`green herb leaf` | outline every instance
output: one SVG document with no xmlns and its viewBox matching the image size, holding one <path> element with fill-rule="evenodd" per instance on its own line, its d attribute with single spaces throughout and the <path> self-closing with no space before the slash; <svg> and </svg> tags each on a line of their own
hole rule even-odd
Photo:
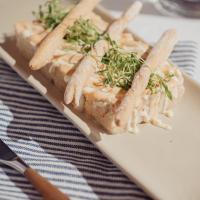
<svg viewBox="0 0 200 200">
<path fill-rule="evenodd" d="M 68 11 L 65 10 L 61 5 L 61 4 L 60 0 L 51 0 L 47 2 L 43 5 L 40 5 L 39 8 L 38 12 L 33 12 L 33 13 L 38 21 L 40 21 L 46 29 L 53 29 L 58 25 L 59 25 L 66 15 L 67 15 Z"/>
<path fill-rule="evenodd" d="M 150 90 L 152 94 L 155 94 L 163 90 L 168 98 L 171 100 L 173 99 L 173 98 L 172 94 L 167 85 L 167 81 L 168 82 L 170 81 L 173 76 L 174 78 L 174 74 L 169 74 L 165 75 L 165 78 L 164 78 L 157 74 L 153 73 L 152 73 L 150 77 L 150 78 L 147 88 L 148 89 Z"/>
<path fill-rule="evenodd" d="M 172 94 L 165 82 L 162 82 L 162 85 L 165 91 L 166 96 L 171 100 L 173 99 Z"/>
<path fill-rule="evenodd" d="M 111 47 L 114 48 L 118 49 L 118 45 L 117 45 L 116 41 L 115 41 L 111 39 L 109 34 L 105 33 L 107 34 L 104 34 L 104 39 L 108 41 Z"/>
</svg>

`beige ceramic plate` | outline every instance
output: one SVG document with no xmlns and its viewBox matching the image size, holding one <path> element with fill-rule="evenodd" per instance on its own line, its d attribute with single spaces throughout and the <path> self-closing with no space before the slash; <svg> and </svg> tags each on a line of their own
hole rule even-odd
<svg viewBox="0 0 200 200">
<path fill-rule="evenodd" d="M 167 131 L 148 125 L 141 127 L 140 133 L 136 135 L 132 134 L 108 135 L 103 133 L 103 130 L 96 124 L 85 117 L 78 115 L 73 111 L 63 105 L 63 95 L 57 92 L 56 88 L 46 81 L 42 75 L 38 72 L 32 72 L 27 67 L 27 62 L 18 52 L 15 46 L 15 41 L 7 38 L 0 51 L 1 56 L 17 73 L 34 87 L 58 109 L 62 113 L 76 125 L 95 145 L 133 181 L 140 185 L 145 191 L 155 199 L 166 200 L 199 200 L 200 198 L 200 111 L 200 86 L 185 76 L 185 82 L 186 92 L 181 103 L 176 107 L 175 116 L 170 122 L 173 127 L 173 131 Z M 29 1 L 20 0 L 24 5 L 21 11 L 14 12 L 8 21 L 13 24 L 22 15 L 25 20 L 26 13 L 30 13 L 33 8 Z M 1 24 L 1 30 L 9 30 L 8 24 L 4 22 L 4 25 Z M 105 18 L 110 21 L 113 18 L 99 10 L 102 15 L 106 16 Z M 8 3 L 4 3 L 4 8 L 9 8 Z M 15 5 L 19 0 L 11 0 Z M 0 18 L 3 19 L 1 11 Z M 4 12 L 4 18 L 6 13 Z M 36 3 L 31 3 L 35 5 Z"/>
</svg>

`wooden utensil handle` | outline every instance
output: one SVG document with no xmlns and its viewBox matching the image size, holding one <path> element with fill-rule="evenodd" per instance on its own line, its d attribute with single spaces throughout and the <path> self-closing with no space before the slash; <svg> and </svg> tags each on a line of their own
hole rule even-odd
<svg viewBox="0 0 200 200">
<path fill-rule="evenodd" d="M 38 174 L 36 171 L 31 168 L 28 168 L 25 172 L 24 174 L 26 178 L 30 181 L 35 188 L 36 189 L 39 191 L 45 200 L 70 200 L 69 198 L 56 187 L 50 183 L 47 179 Z"/>
</svg>

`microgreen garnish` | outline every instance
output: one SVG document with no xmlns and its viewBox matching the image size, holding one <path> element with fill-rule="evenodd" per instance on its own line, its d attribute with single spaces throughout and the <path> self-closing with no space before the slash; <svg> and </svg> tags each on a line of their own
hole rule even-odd
<svg viewBox="0 0 200 200">
<path fill-rule="evenodd" d="M 159 75 L 155 73 L 152 73 L 150 77 L 150 78 L 147 88 L 148 89 L 150 90 L 152 94 L 156 94 L 161 91 L 164 91 L 167 97 L 171 100 L 173 99 L 173 98 L 172 94 L 167 85 L 167 81 L 168 82 L 170 81 L 173 76 L 174 78 L 174 74 L 169 74 L 165 75 L 165 78 L 164 78 Z"/>
<path fill-rule="evenodd" d="M 106 85 L 110 85 L 111 87 L 115 86 L 120 87 L 126 90 L 127 90 L 131 87 L 132 81 L 136 73 L 140 68 L 143 62 L 142 60 L 138 58 L 136 54 L 131 52 L 132 53 L 123 52 L 120 48 L 112 47 L 104 56 L 101 62 L 105 65 L 102 66 L 104 66 L 102 70 L 98 72 L 103 76 L 104 84 Z"/>
<path fill-rule="evenodd" d="M 112 87 L 115 86 L 120 87 L 126 90 L 130 88 L 135 75 L 140 68 L 144 62 L 145 61 L 137 57 L 137 55 L 133 52 L 125 53 L 120 49 L 115 41 L 112 41 L 109 35 L 105 35 L 104 38 L 108 41 L 111 46 L 110 50 L 106 53 L 101 62 L 103 63 L 103 69 L 99 71 L 99 74 L 103 76 L 104 84 Z M 165 75 L 165 78 L 163 78 L 159 75 L 155 73 L 152 73 L 147 87 L 151 92 L 152 94 L 156 94 L 160 91 L 164 91 L 167 97 L 171 100 L 173 99 L 172 94 L 167 85 L 167 81 L 168 83 L 174 75 L 175 74 L 169 74 Z"/>
<path fill-rule="evenodd" d="M 81 48 L 82 52 L 83 53 L 88 53 L 91 49 L 94 44 L 100 39 L 101 35 L 97 30 L 96 28 L 89 19 L 87 20 L 81 18 L 75 22 L 73 26 L 68 29 L 68 33 L 66 34 L 65 38 L 67 42 L 77 44 L 83 48 Z"/>
<path fill-rule="evenodd" d="M 48 0 L 44 5 L 40 5 L 39 8 L 38 12 L 33 12 L 37 20 L 43 24 L 44 28 L 49 29 L 53 29 L 58 25 L 59 25 L 66 15 L 67 15 L 68 11 L 61 6 L 61 4 L 60 0 Z"/>
</svg>

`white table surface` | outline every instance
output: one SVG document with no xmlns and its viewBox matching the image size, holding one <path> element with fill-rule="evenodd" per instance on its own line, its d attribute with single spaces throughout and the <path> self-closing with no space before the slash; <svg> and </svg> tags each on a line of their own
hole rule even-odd
<svg viewBox="0 0 200 200">
<path fill-rule="evenodd" d="M 133 21 L 129 26 L 137 33 L 146 40 L 150 42 L 152 42 L 156 41 L 163 31 L 169 28 L 176 28 L 178 31 L 180 40 L 192 40 L 198 42 L 200 45 L 200 19 L 191 19 L 180 17 L 173 17 L 165 16 L 159 12 L 156 8 L 155 4 L 150 3 L 149 1 L 145 1 L 142 12 L 142 14 Z M 103 6 L 111 10 L 114 15 L 117 16 L 121 13 L 121 11 L 127 8 L 130 4 L 134 2 L 134 0 L 103 0 L 102 3 Z"/>
</svg>

